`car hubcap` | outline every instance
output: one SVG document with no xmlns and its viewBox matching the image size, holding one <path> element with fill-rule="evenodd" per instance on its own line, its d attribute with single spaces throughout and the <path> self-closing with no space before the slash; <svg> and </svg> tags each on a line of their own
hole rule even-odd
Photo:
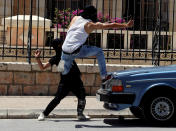
<svg viewBox="0 0 176 131">
<path fill-rule="evenodd" d="M 156 120 L 165 121 L 171 118 L 174 112 L 174 106 L 173 102 L 169 99 L 165 97 L 160 97 L 155 99 L 154 99 L 151 105 L 151 113 L 152 115 Z"/>
</svg>

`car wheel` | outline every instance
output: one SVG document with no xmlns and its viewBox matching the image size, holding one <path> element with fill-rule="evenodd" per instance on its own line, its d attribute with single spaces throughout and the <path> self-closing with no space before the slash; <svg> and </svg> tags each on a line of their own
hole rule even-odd
<svg viewBox="0 0 176 131">
<path fill-rule="evenodd" d="M 130 110 L 133 115 L 137 118 L 143 119 L 144 118 L 143 109 L 141 107 L 137 106 L 132 106 L 134 107 L 130 107 Z"/>
<path fill-rule="evenodd" d="M 151 97 L 150 95 L 150 99 L 148 99 L 144 105 L 144 114 L 146 119 L 158 122 L 164 122 L 162 123 L 173 121 L 175 119 L 176 113 L 176 106 L 175 99 L 171 94 L 169 95 L 159 95 Z"/>
</svg>

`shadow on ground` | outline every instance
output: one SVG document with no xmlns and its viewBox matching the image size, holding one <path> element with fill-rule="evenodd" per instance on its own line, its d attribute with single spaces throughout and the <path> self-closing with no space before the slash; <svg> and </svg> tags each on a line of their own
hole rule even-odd
<svg viewBox="0 0 176 131">
<path fill-rule="evenodd" d="M 154 127 L 159 128 L 157 127 L 166 128 L 174 128 L 176 127 L 176 123 L 172 123 L 171 125 L 171 123 L 165 124 L 158 123 L 154 123 L 139 119 L 105 119 L 102 121 L 106 124 L 104 125 L 96 125 L 80 124 L 76 125 L 75 128 L 84 128 L 82 127 L 91 128 L 126 128 L 130 127 L 128 128 L 133 127 L 149 127 L 156 128 Z"/>
</svg>

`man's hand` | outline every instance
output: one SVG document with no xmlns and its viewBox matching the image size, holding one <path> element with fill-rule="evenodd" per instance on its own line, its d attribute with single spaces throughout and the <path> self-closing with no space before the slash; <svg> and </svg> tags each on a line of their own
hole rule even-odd
<svg viewBox="0 0 176 131">
<path fill-rule="evenodd" d="M 38 64 L 41 70 L 43 70 L 51 66 L 52 65 L 48 62 L 45 64 L 42 63 L 40 59 L 41 50 L 37 49 L 35 52 L 35 57 Z"/>
<path fill-rule="evenodd" d="M 39 58 L 41 53 L 41 50 L 37 49 L 35 52 L 35 58 Z"/>
<path fill-rule="evenodd" d="M 127 28 L 133 27 L 134 23 L 134 20 L 128 20 L 130 21 L 126 24 Z"/>
</svg>

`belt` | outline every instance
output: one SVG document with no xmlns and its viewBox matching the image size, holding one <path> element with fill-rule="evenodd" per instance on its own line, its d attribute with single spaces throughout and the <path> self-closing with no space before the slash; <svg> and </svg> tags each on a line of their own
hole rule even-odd
<svg viewBox="0 0 176 131">
<path fill-rule="evenodd" d="M 70 53 L 63 51 L 64 54 L 70 55 L 79 53 L 79 52 L 82 47 L 82 44 L 81 46 L 71 53 Z"/>
</svg>

